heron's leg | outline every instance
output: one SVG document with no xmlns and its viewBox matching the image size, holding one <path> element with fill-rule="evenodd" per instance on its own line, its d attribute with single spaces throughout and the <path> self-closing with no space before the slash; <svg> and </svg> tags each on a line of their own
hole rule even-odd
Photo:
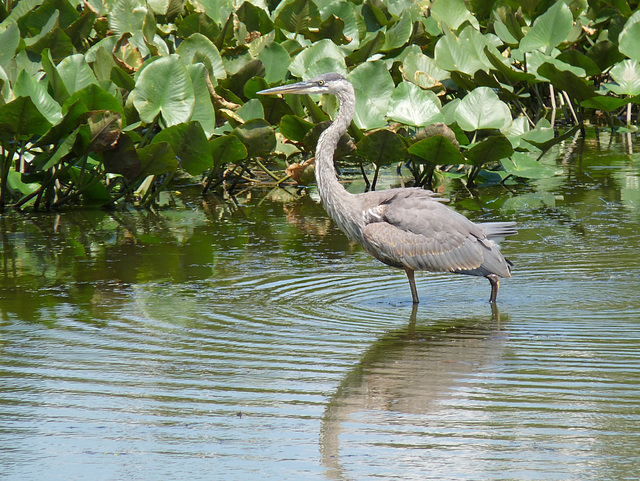
<svg viewBox="0 0 640 481">
<path fill-rule="evenodd" d="M 495 303 L 497 299 L 497 296 L 499 288 L 499 284 L 500 284 L 498 276 L 494 274 L 490 274 L 486 276 L 486 277 L 489 281 L 491 285 L 491 290 L 490 303 Z"/>
<path fill-rule="evenodd" d="M 405 267 L 405 271 L 407 275 L 409 281 L 414 305 L 419 303 L 419 300 L 415 283 L 414 271 L 412 269 L 406 268 Z"/>
</svg>

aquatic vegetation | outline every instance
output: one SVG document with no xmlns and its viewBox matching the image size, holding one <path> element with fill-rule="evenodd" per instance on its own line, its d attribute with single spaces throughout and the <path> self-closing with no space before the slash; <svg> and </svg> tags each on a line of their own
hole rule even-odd
<svg viewBox="0 0 640 481">
<path fill-rule="evenodd" d="M 471 185 L 555 176 L 556 171 L 537 162 L 545 151 L 594 123 L 624 132 L 633 132 L 634 108 L 640 101 L 640 16 L 627 2 L 550 2 L 465 4 L 464 0 L 402 1 L 288 0 L 277 2 L 122 0 L 113 1 L 25 0 L 0 7 L 0 211 L 6 207 L 48 209 L 79 203 L 109 207 L 127 202 L 147 206 L 176 181 L 202 182 L 204 189 L 255 181 L 277 183 L 293 181 L 287 170 L 301 183 L 306 178 L 294 166 L 307 166 L 320 129 L 336 109 L 334 100 L 259 98 L 255 92 L 271 86 L 332 71 L 345 75 L 355 85 L 358 98 L 355 118 L 343 147 L 341 164 L 361 171 L 373 189 L 381 166 L 396 165 L 409 169 L 415 184 L 436 188 L 451 177 Z M 372 165 L 373 178 L 370 183 L 365 173 Z"/>
</svg>

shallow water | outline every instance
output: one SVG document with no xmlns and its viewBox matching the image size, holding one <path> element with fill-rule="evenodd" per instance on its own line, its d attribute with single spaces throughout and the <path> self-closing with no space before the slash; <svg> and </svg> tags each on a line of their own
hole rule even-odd
<svg viewBox="0 0 640 481">
<path fill-rule="evenodd" d="M 29 214 L 0 216 L 3 273 L 0 277 L 0 478 L 10 480 L 249 480 L 383 480 L 628 480 L 640 478 L 640 232 L 640 155 L 624 153 L 618 139 L 589 140 L 584 156 L 569 155 L 570 147 L 545 161 L 563 171 L 562 175 L 510 192 L 503 188 L 484 188 L 475 200 L 460 190 L 451 192 L 452 206 L 475 220 L 518 220 L 520 234 L 503 244 L 503 250 L 516 265 L 513 278 L 502 282 L 497 312 L 488 305 L 489 286 L 485 279 L 428 274 L 416 276 L 422 303 L 414 313 L 405 275 L 375 262 L 332 226 L 312 192 L 297 199 L 295 190 L 243 193 L 234 200 L 202 199 L 190 188 L 164 200 L 167 207 L 151 212 Z"/>
</svg>

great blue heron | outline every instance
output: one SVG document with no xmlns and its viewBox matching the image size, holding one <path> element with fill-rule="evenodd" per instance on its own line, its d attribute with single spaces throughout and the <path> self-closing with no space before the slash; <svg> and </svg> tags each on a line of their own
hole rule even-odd
<svg viewBox="0 0 640 481">
<path fill-rule="evenodd" d="M 335 121 L 319 136 L 315 156 L 315 174 L 319 193 L 326 211 L 348 237 L 360 243 L 366 251 L 385 264 L 405 270 L 409 281 L 414 305 L 419 302 L 414 276 L 416 270 L 454 273 L 486 277 L 491 285 L 490 302 L 495 304 L 499 287 L 499 279 L 510 277 L 510 262 L 504 258 L 494 240 L 517 233 L 514 222 L 475 223 L 444 205 L 429 191 L 419 188 L 399 188 L 355 194 L 349 193 L 338 181 L 333 162 L 333 156 L 339 140 L 346 131 L 354 116 L 356 100 L 353 85 L 340 74 L 328 73 L 309 80 L 263 90 L 258 94 L 333 94 L 339 99 L 340 105 Z"/>
</svg>

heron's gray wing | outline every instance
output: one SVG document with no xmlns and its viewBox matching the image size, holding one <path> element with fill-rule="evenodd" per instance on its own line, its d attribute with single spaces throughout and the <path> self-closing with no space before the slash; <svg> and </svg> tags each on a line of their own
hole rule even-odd
<svg viewBox="0 0 640 481">
<path fill-rule="evenodd" d="M 505 262 L 496 245 L 487 238 L 483 229 L 466 218 L 427 196 L 418 194 L 414 191 L 401 192 L 384 200 L 371 210 L 377 214 L 375 221 L 366 225 L 363 232 L 365 240 L 370 245 L 364 247 L 372 254 L 387 264 L 418 270 L 463 272 L 478 275 L 486 275 L 486 261 L 491 261 L 491 270 L 498 269 L 497 274 L 508 276 L 508 268 L 500 266 Z"/>
</svg>

